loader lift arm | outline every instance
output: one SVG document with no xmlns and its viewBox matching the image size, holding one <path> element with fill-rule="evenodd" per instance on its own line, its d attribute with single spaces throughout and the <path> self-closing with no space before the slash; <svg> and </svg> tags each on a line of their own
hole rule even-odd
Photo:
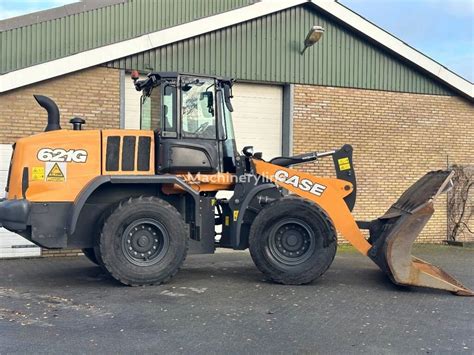
<svg viewBox="0 0 474 355">
<path fill-rule="evenodd" d="M 279 157 L 271 159 L 269 163 L 272 164 L 284 167 L 308 163 L 326 157 L 332 157 L 334 164 L 337 179 L 343 180 L 348 182 L 347 189 L 351 186 L 351 192 L 343 197 L 343 198 L 351 212 L 355 205 L 357 188 L 356 179 L 352 156 L 353 156 L 353 149 L 351 145 L 347 144 L 338 149 L 322 152 L 314 152 L 306 153 L 290 157 Z"/>
</svg>

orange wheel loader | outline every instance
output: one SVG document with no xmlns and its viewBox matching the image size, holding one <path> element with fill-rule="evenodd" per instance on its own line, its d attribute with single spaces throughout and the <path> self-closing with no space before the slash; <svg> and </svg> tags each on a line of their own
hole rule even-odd
<svg viewBox="0 0 474 355">
<path fill-rule="evenodd" d="M 236 148 L 231 117 L 232 79 L 168 72 L 151 72 L 142 81 L 135 71 L 132 76 L 136 90 L 141 91 L 141 130 L 85 130 L 83 118 L 71 119 L 72 130 L 61 130 L 58 106 L 48 97 L 35 95 L 35 99 L 49 114 L 45 132 L 18 140 L 14 146 L 5 199 L 0 202 L 0 224 L 43 248 L 81 248 L 87 257 L 123 284 L 134 286 L 164 283 L 178 271 L 188 253 L 213 253 L 217 247 L 241 250 L 249 248 L 252 259 L 268 279 L 284 284 L 303 284 L 312 282 L 324 273 L 333 262 L 337 246 L 337 232 L 363 254 L 369 257 L 397 284 L 429 287 L 451 291 L 455 294 L 472 296 L 473 292 L 440 269 L 411 255 L 411 245 L 433 213 L 433 200 L 451 186 L 451 171 L 437 171 L 428 173 L 406 191 L 381 217 L 369 222 L 357 222 L 351 214 L 356 198 L 356 179 L 350 145 L 323 153 L 314 152 L 290 157 L 278 157 L 266 161 L 250 147 L 245 147 L 240 155 Z M 319 177 L 293 169 L 294 166 L 324 158 L 333 159 L 336 178 Z M 230 191 L 229 198 L 219 197 L 219 191 Z M 369 229 L 370 237 L 367 241 L 361 229 Z"/>
</svg>

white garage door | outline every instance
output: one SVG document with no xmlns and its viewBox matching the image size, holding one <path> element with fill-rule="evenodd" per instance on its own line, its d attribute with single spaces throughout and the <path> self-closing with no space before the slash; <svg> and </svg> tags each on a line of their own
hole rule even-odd
<svg viewBox="0 0 474 355">
<path fill-rule="evenodd" d="M 256 152 L 263 152 L 263 157 L 267 160 L 271 158 L 282 154 L 282 111 L 283 89 L 281 86 L 256 84 L 236 83 L 233 89 L 234 98 L 232 102 L 234 107 L 233 118 L 237 144 L 239 151 L 245 146 L 250 145 L 254 146 Z M 125 96 L 124 100 L 125 128 L 132 129 L 139 129 L 140 125 L 139 121 L 140 111 L 140 97 L 141 93 L 136 91 L 130 80 L 125 79 L 124 92 Z"/>
<path fill-rule="evenodd" d="M 243 147 L 248 146 L 253 146 L 255 152 L 262 152 L 264 160 L 269 160 L 274 157 L 282 155 L 282 111 L 283 89 L 281 86 L 273 85 L 249 84 L 245 83 L 236 83 L 233 87 L 233 96 L 232 103 L 234 110 L 232 114 L 238 152 L 241 153 Z M 219 198 L 230 198 L 234 193 L 227 191 L 220 191 L 217 196 Z"/>
<path fill-rule="evenodd" d="M 40 248 L 29 242 L 25 239 L 2 228 L 0 228 L 0 258 L 22 257 L 40 256 Z M 7 178 L 11 155 L 11 145 L 0 144 L 0 195 L 3 199 Z"/>
<path fill-rule="evenodd" d="M 282 154 L 282 109 L 283 87 L 275 85 L 269 85 L 238 83 L 233 86 L 233 93 L 234 97 L 232 102 L 234 107 L 233 120 L 237 144 L 239 151 L 245 146 L 254 146 L 255 152 L 263 152 L 263 158 L 266 160 Z"/>
</svg>

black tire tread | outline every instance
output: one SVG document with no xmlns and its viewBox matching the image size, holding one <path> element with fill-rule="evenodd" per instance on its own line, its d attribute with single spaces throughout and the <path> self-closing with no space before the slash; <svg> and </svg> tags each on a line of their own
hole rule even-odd
<svg viewBox="0 0 474 355">
<path fill-rule="evenodd" d="M 101 234 L 99 240 L 99 250 L 102 250 L 102 243 L 103 231 L 107 227 L 109 219 L 114 217 L 114 215 L 120 213 L 124 209 L 133 205 L 137 201 L 147 200 L 157 204 L 164 208 L 176 216 L 178 221 L 179 220 L 183 222 L 183 228 L 187 229 L 181 215 L 171 204 L 155 196 L 141 196 L 137 198 L 130 198 L 119 203 L 115 210 L 105 219 Z M 179 270 L 182 266 L 186 258 L 189 247 L 188 238 L 186 238 L 185 255 L 177 267 L 164 279 L 157 282 L 149 283 L 135 282 L 125 279 L 113 271 L 110 264 L 101 257 L 102 264 L 105 270 L 114 278 L 125 285 L 136 287 L 150 285 L 159 285 L 167 282 L 178 273 Z"/>
<path fill-rule="evenodd" d="M 115 203 L 113 204 L 112 204 L 104 211 L 100 217 L 98 225 L 100 226 L 100 231 L 97 236 L 97 243 L 94 247 L 94 253 L 97 260 L 98 264 L 103 270 L 104 272 L 108 273 L 108 271 L 105 267 L 102 258 L 100 250 L 100 239 L 105 222 L 116 209 L 119 205 L 119 203 Z"/>
<path fill-rule="evenodd" d="M 284 276 L 270 272 L 266 265 L 268 261 L 262 260 L 260 255 L 255 252 L 254 248 L 250 247 L 250 254 L 257 268 L 269 279 L 274 282 L 287 285 L 301 285 L 310 283 L 324 274 L 328 269 L 334 260 L 335 256 L 335 253 L 326 267 L 317 274 L 313 274 L 311 269 L 297 276 L 293 275 L 290 279 Z M 330 227 L 334 236 L 338 236 L 332 221 L 325 211 L 321 207 L 309 200 L 296 196 L 286 196 L 266 206 L 269 207 L 279 201 L 297 200 L 310 208 L 317 210 Z M 266 208 L 264 208 L 257 216 L 253 222 L 259 223 L 261 219 L 266 219 Z M 256 235 L 252 224 L 252 226 L 249 239 L 250 245 L 255 244 L 251 242 L 256 238 L 260 238 L 262 236 Z M 334 242 L 337 250 L 337 238 Z"/>
</svg>

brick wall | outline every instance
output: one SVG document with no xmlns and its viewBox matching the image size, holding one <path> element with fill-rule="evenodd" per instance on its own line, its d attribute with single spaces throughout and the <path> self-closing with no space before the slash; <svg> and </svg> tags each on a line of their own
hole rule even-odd
<svg viewBox="0 0 474 355">
<path fill-rule="evenodd" d="M 110 128 L 119 128 L 120 98 L 120 83 L 118 70 L 100 67 L 90 69 L 85 70 L 0 94 L 0 143 L 9 144 L 21 137 L 28 136 L 43 131 L 47 123 L 47 115 L 45 110 L 39 106 L 33 98 L 33 94 L 40 94 L 52 98 L 58 105 L 61 115 L 61 125 L 63 129 L 72 129 L 69 120 L 75 116 L 83 117 L 86 121 L 85 129 Z"/>
<path fill-rule="evenodd" d="M 474 137 L 474 105 L 461 97 L 438 96 L 341 88 L 295 85 L 294 122 L 294 154 L 315 150 L 320 151 L 339 147 L 346 143 L 352 144 L 354 148 L 354 162 L 358 184 L 358 197 L 354 212 L 357 219 L 369 220 L 380 216 L 400 195 L 409 186 L 427 171 L 446 168 L 448 156 L 450 163 L 465 164 L 472 164 L 474 160 L 472 149 Z M 436 212 L 418 240 L 420 242 L 443 242 L 446 238 L 446 194 L 435 203 Z M 332 158 L 322 162 L 309 165 L 304 169 L 314 174 L 333 175 Z"/>
<path fill-rule="evenodd" d="M 118 128 L 120 124 L 120 83 L 118 70 L 100 67 L 96 67 L 21 88 L 0 95 L 0 144 L 9 144 L 21 137 L 27 136 L 43 131 L 47 123 L 47 115 L 45 110 L 39 106 L 33 98 L 33 94 L 39 94 L 47 96 L 54 100 L 60 109 L 61 117 L 61 125 L 63 129 L 73 129 L 69 121 L 72 117 L 77 116 L 84 118 L 86 122 L 84 129 L 113 128 Z M 81 251 L 73 250 L 61 251 L 43 250 L 41 254 L 51 256 L 65 256 L 76 255 Z"/>
</svg>

